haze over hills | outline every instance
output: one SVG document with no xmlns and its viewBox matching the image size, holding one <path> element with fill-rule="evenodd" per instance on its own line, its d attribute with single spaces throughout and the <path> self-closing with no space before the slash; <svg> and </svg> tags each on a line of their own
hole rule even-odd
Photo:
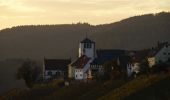
<svg viewBox="0 0 170 100">
<path fill-rule="evenodd" d="M 170 41 L 170 13 L 166 12 L 162 12 L 157 14 L 150 14 L 132 17 L 123 20 L 115 23 L 99 25 L 94 26 L 86 23 L 71 24 L 57 25 L 40 25 L 34 26 L 36 25 L 26 26 L 19 26 L 1 30 L 0 33 L 0 59 L 15 58 L 31 58 L 42 59 L 44 56 L 48 58 L 63 58 L 76 57 L 78 54 L 78 44 L 86 35 L 95 41 L 97 48 L 108 49 L 141 49 L 150 48 L 155 45 L 156 45 L 157 41 Z"/>
</svg>

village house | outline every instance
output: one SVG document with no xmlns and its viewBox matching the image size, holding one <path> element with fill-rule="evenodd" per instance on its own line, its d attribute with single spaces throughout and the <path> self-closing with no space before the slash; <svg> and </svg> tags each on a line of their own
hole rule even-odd
<svg viewBox="0 0 170 100">
<path fill-rule="evenodd" d="M 90 60 L 92 59 L 86 56 L 87 55 L 82 55 L 81 57 L 76 60 L 76 61 L 71 64 L 71 67 L 75 68 L 74 69 L 74 76 L 73 76 L 75 79 L 76 80 L 90 79 L 91 77 L 89 71 L 90 62 L 92 62 Z"/>
<path fill-rule="evenodd" d="M 159 43 L 159 41 L 157 47 L 153 48 L 152 49 L 150 53 L 149 52 L 149 56 L 147 60 L 148 60 L 149 66 L 150 68 L 157 64 L 162 63 L 164 63 L 168 61 L 169 58 L 170 60 L 170 44 L 167 42 Z"/>
<path fill-rule="evenodd" d="M 126 57 L 126 53 L 125 50 L 119 50 L 103 49 L 99 49 L 101 50 L 96 50 L 96 57 L 90 65 L 91 73 L 92 73 L 92 77 L 95 77 L 97 75 L 102 75 L 104 72 L 104 67 L 105 63 L 109 62 L 110 61 L 116 61 L 116 63 L 122 70 L 126 70 L 126 66 L 127 66 L 129 59 L 127 55 Z M 113 68 L 111 69 L 114 69 L 114 66 L 112 66 Z"/>
<path fill-rule="evenodd" d="M 134 51 L 129 51 L 129 54 L 128 54 L 130 58 L 129 64 L 127 66 L 127 75 L 130 76 L 133 74 L 137 74 L 141 72 L 142 67 L 148 67 L 147 64 L 148 62 L 147 61 L 148 53 L 151 51 L 148 49 L 144 50 Z"/>
<path fill-rule="evenodd" d="M 68 75 L 68 66 L 71 62 L 71 59 L 45 59 L 44 57 L 43 69 L 43 73 L 44 75 L 43 76 L 45 80 L 49 79 L 58 78 L 66 78 Z"/>
</svg>

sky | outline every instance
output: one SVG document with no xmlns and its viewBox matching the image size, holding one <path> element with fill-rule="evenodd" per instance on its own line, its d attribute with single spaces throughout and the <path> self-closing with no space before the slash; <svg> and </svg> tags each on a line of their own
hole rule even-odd
<svg viewBox="0 0 170 100">
<path fill-rule="evenodd" d="M 115 22 L 132 16 L 141 15 L 151 13 L 156 13 L 164 11 L 169 12 L 170 10 L 170 0 L 0 0 L 0 29 L 9 28 L 14 26 L 23 25 L 55 24 L 68 24 L 80 22 L 87 22 L 93 25 L 109 23 Z"/>
</svg>

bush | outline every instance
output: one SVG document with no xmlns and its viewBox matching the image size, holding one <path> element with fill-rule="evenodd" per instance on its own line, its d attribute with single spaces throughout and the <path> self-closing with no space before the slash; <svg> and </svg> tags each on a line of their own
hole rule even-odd
<svg viewBox="0 0 170 100">
<path fill-rule="evenodd" d="M 24 80 L 26 85 L 27 85 L 30 89 L 33 85 L 38 79 L 40 75 L 40 68 L 37 64 L 36 62 L 28 60 L 29 61 L 25 61 L 20 68 L 19 67 L 16 75 L 17 80 L 18 79 L 23 79 Z"/>
</svg>

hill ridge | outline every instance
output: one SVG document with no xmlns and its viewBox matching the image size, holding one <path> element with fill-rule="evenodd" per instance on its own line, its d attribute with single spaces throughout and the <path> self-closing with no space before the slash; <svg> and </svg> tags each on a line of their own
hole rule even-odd
<svg viewBox="0 0 170 100">
<path fill-rule="evenodd" d="M 75 58 L 78 54 L 78 45 L 81 40 L 85 38 L 85 34 L 88 34 L 88 38 L 89 37 L 96 42 L 97 48 L 102 49 L 141 49 L 150 48 L 155 45 L 159 41 L 169 41 L 170 35 L 169 36 L 170 28 L 170 13 L 163 12 L 156 14 L 150 14 L 132 17 L 113 23 L 109 24 L 95 25 L 91 25 L 87 23 L 70 24 L 56 25 L 35 25 L 21 26 L 4 29 L 0 31 L 0 43 L 1 51 L 0 53 L 1 59 L 14 58 L 31 58 L 40 59 L 45 56 L 48 58 L 65 58 L 70 57 Z"/>
</svg>

